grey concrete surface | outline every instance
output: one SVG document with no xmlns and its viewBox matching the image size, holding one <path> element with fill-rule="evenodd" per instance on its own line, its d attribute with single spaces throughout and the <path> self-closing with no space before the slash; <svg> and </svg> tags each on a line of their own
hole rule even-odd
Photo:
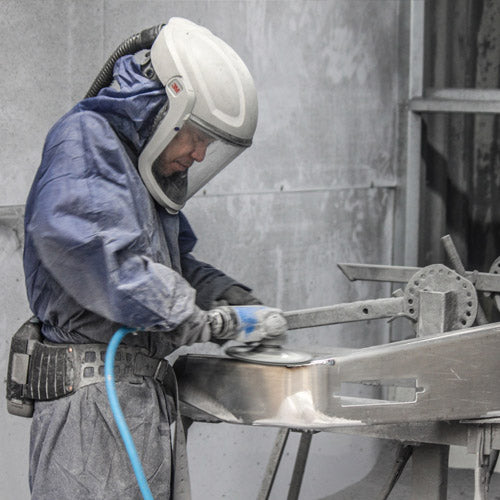
<svg viewBox="0 0 500 500">
<path fill-rule="evenodd" d="M 401 181 L 397 160 L 399 152 L 399 106 L 407 75 L 400 71 L 400 47 L 405 46 L 405 0 L 204 0 L 177 2 L 169 0 L 143 2 L 123 0 L 2 0 L 0 64 L 10 71 L 0 82 L 2 134 L 0 199 L 1 333 L 0 369 L 5 375 L 9 340 L 12 333 L 29 314 L 23 283 L 21 226 L 22 208 L 39 161 L 44 138 L 52 123 L 84 95 L 104 60 L 121 41 L 135 32 L 174 16 L 186 17 L 207 26 L 233 46 L 249 66 L 257 84 L 261 114 L 253 146 L 186 205 L 186 212 L 199 238 L 196 257 L 211 262 L 251 286 L 263 301 L 287 310 L 389 295 L 388 286 L 347 282 L 335 266 L 340 261 L 390 263 L 403 237 L 394 230 L 394 218 L 401 215 L 395 193 Z M 189 443 L 194 498 L 255 498 L 277 430 L 223 425 L 194 424 Z M 315 436 L 301 499 L 319 499 L 351 485 L 367 474 L 376 459 L 379 443 L 371 439 L 322 433 Z M 7 415 L 4 404 L 0 408 L 0 498 L 28 499 L 27 466 L 29 421 Z M 291 333 L 289 343 L 303 345 L 341 345 L 359 347 L 388 340 L 389 328 L 384 321 Z M 288 450 L 272 498 L 284 498 L 294 455 Z"/>
<path fill-rule="evenodd" d="M 383 440 L 379 456 L 373 469 L 358 483 L 352 485 L 332 495 L 326 496 L 320 500 L 366 500 L 379 497 L 379 493 L 384 491 L 397 455 L 398 442 Z M 452 500 L 469 500 L 474 498 L 475 489 L 474 470 L 449 467 L 447 479 L 447 499 Z M 418 499 L 413 490 L 413 463 L 411 457 L 405 466 L 399 479 L 390 493 L 387 500 L 414 500 Z M 488 499 L 493 500 L 500 500 L 500 474 L 494 473 L 489 484 Z"/>
<path fill-rule="evenodd" d="M 29 313 L 24 286 L 24 276 L 22 271 L 21 258 L 23 239 L 22 217 L 24 212 L 22 207 L 0 207 L 0 304 L 0 366 L 2 383 L 0 387 L 0 441 L 1 445 L 0 460 L 0 498 L 17 498 L 22 499 L 27 498 L 27 480 L 29 420 L 21 418 L 17 418 L 7 414 L 5 400 L 5 386 L 4 382 L 7 368 L 10 337 L 14 332 L 13 328 L 17 328 L 25 319 L 29 317 Z M 2 171 L 6 169 L 2 166 Z"/>
</svg>

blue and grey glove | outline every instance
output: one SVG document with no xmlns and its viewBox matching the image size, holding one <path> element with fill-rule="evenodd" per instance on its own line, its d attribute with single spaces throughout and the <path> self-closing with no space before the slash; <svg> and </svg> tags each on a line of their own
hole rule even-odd
<svg viewBox="0 0 500 500">
<path fill-rule="evenodd" d="M 208 311 L 208 319 L 212 338 L 218 340 L 234 340 L 247 343 L 260 342 L 267 338 L 278 337 L 284 334 L 287 329 L 287 322 L 280 309 L 263 306 L 221 306 Z"/>
</svg>

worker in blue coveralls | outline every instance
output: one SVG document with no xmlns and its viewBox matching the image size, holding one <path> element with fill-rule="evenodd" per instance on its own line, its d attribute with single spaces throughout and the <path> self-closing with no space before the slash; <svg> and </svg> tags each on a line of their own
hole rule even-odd
<svg viewBox="0 0 500 500">
<path fill-rule="evenodd" d="M 109 408 L 102 371 L 102 349 L 121 326 L 139 330 L 127 336 L 117 352 L 117 393 L 154 499 L 172 498 L 171 410 L 164 389 L 157 376 L 166 356 L 183 344 L 231 339 L 252 342 L 283 333 L 285 320 L 280 310 L 263 306 L 246 308 L 230 307 L 258 303 L 247 287 L 191 255 L 197 239 L 181 210 L 187 200 L 251 143 L 257 120 L 257 100 L 253 81 L 244 63 L 229 46 L 204 28 L 184 19 L 175 18 L 121 46 L 112 58 L 110 81 L 106 81 L 106 66 L 94 84 L 99 86 L 56 123 L 46 138 L 42 160 L 27 201 L 25 221 L 26 232 L 24 261 L 28 298 L 34 315 L 39 319 L 49 361 L 39 358 L 38 384 L 48 392 L 35 403 L 30 442 L 30 484 L 33 500 L 76 499 L 137 499 L 141 496 Z M 61 362 L 50 354 L 67 352 L 79 356 L 72 366 L 75 377 L 70 387 L 64 385 L 65 370 L 50 369 Z M 243 328 L 242 312 L 253 315 L 251 328 Z M 51 387 L 62 387 L 63 395 L 51 391 Z"/>
</svg>

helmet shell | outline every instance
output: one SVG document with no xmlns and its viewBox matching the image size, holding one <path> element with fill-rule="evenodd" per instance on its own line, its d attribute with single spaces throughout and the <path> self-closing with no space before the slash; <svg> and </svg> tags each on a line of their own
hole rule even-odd
<svg viewBox="0 0 500 500">
<path fill-rule="evenodd" d="M 258 113 L 257 93 L 254 82 L 247 67 L 233 49 L 209 30 L 183 18 L 172 18 L 161 30 L 151 49 L 151 61 L 157 76 L 165 87 L 168 100 L 168 111 L 161 116 L 148 142 L 139 156 L 139 171 L 149 191 L 158 202 L 174 213 L 181 209 L 187 199 L 191 196 L 247 147 L 251 145 L 257 123 Z M 165 187 L 168 183 L 158 181 L 152 171 L 154 162 L 188 120 L 233 148 L 227 148 L 227 154 L 211 155 L 218 161 L 207 162 L 203 169 L 190 167 L 185 200 L 181 203 L 170 198 Z"/>
<path fill-rule="evenodd" d="M 198 121 L 227 138 L 249 145 L 256 128 L 258 111 L 257 96 L 254 82 L 245 64 L 232 48 L 206 28 L 199 26 L 188 20 L 180 18 L 172 18 L 159 34 L 151 49 L 151 57 L 153 66 L 162 83 L 173 93 L 169 85 L 179 76 L 188 90 L 194 92 L 195 100 L 191 113 L 193 121 Z"/>
</svg>

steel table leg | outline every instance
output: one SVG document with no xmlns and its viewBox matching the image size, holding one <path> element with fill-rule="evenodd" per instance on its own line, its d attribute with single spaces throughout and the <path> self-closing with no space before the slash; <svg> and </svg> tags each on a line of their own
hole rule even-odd
<svg viewBox="0 0 500 500">
<path fill-rule="evenodd" d="M 417 446 L 413 449 L 412 468 L 412 500 L 446 500 L 447 496 L 448 468 L 449 445 L 442 445 L 422 444 Z"/>
<path fill-rule="evenodd" d="M 266 470 L 265 476 L 260 489 L 258 497 L 258 500 L 267 500 L 269 497 L 282 456 L 290 432 L 290 428 L 283 428 L 279 430 Z"/>
<path fill-rule="evenodd" d="M 298 450 L 294 468 L 287 499 L 290 500 L 297 500 L 299 496 L 300 490 L 305 469 L 313 432 L 301 432 L 301 436 Z"/>
</svg>

